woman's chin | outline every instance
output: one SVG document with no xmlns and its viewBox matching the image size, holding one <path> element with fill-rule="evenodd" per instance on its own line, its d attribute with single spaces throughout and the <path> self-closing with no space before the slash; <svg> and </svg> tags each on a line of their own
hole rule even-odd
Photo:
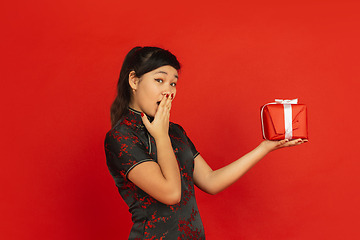
<svg viewBox="0 0 360 240">
<path fill-rule="evenodd" d="M 154 117 L 156 113 L 156 111 L 152 112 L 153 111 L 149 112 L 151 111 L 147 112 L 144 113 L 149 117 Z"/>
</svg>

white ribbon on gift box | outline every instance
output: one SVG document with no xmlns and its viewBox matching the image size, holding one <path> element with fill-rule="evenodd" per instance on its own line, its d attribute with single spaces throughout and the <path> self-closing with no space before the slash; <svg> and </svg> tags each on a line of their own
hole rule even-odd
<svg viewBox="0 0 360 240">
<path fill-rule="evenodd" d="M 298 103 L 298 99 L 288 100 L 279 99 L 275 99 L 275 102 L 273 103 L 269 103 L 264 105 L 261 110 L 262 125 L 263 135 L 266 140 L 265 136 L 263 122 L 263 110 L 266 105 L 273 104 L 283 104 L 284 108 L 284 112 L 285 132 L 285 139 L 292 139 L 292 131 L 293 133 L 292 124 L 292 109 L 291 104 L 296 104 Z"/>
<path fill-rule="evenodd" d="M 292 134 L 293 130 L 292 125 L 292 109 L 291 104 L 296 104 L 298 103 L 298 99 L 288 100 L 279 99 L 275 99 L 275 102 L 278 104 L 283 104 L 284 108 L 284 112 L 285 130 L 285 139 L 292 139 Z"/>
</svg>

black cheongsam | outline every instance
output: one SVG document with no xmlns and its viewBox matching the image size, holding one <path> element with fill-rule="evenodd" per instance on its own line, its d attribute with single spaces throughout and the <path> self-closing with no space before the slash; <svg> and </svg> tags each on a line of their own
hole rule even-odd
<svg viewBox="0 0 360 240">
<path fill-rule="evenodd" d="M 194 158 L 199 154 L 181 126 L 170 122 L 169 127 L 169 134 L 174 152 L 179 165 L 181 177 L 181 187 L 182 193 L 181 200 L 178 204 L 172 205 L 167 205 L 158 201 L 139 188 L 126 177 L 129 171 L 137 165 L 147 161 L 157 161 L 157 154 L 155 140 L 148 132 L 142 122 L 140 112 L 129 108 L 128 111 L 112 129 L 106 134 L 105 143 L 105 149 L 107 165 L 120 194 L 128 206 L 132 217 L 133 225 L 129 237 L 130 240 L 141 239 L 198 240 L 205 239 L 204 230 L 196 202 L 193 179 L 194 162 Z"/>
</svg>

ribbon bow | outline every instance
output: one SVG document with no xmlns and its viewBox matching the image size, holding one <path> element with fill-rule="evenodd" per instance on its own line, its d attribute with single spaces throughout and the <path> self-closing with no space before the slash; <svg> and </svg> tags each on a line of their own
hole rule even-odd
<svg viewBox="0 0 360 240">
<path fill-rule="evenodd" d="M 278 104 L 296 104 L 298 103 L 298 99 L 287 100 L 279 99 L 275 99 L 275 102 Z"/>
</svg>

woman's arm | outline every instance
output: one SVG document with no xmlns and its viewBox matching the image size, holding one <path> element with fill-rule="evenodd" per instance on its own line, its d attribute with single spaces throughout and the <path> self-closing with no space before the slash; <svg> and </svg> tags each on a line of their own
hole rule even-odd
<svg viewBox="0 0 360 240">
<path fill-rule="evenodd" d="M 194 183 L 202 190 L 210 194 L 216 194 L 220 192 L 228 187 L 234 183 L 266 155 L 273 150 L 285 147 L 299 145 L 307 141 L 307 140 L 296 139 L 291 141 L 286 140 L 276 141 L 271 141 L 265 140 L 258 146 L 253 150 L 237 160 L 224 167 L 217 170 L 213 171 L 203 158 L 199 155 L 195 158 L 194 173 Z"/>
<path fill-rule="evenodd" d="M 128 179 L 144 191 L 159 201 L 165 204 L 172 205 L 181 201 L 181 181 L 179 167 L 175 156 L 173 150 L 168 132 L 169 130 L 169 119 L 172 97 L 168 95 L 164 96 L 159 106 L 152 123 L 151 124 L 145 115 L 142 118 L 144 124 L 148 131 L 155 139 L 157 151 L 157 163 L 150 161 L 139 164 L 132 169 L 128 174 Z"/>
</svg>

